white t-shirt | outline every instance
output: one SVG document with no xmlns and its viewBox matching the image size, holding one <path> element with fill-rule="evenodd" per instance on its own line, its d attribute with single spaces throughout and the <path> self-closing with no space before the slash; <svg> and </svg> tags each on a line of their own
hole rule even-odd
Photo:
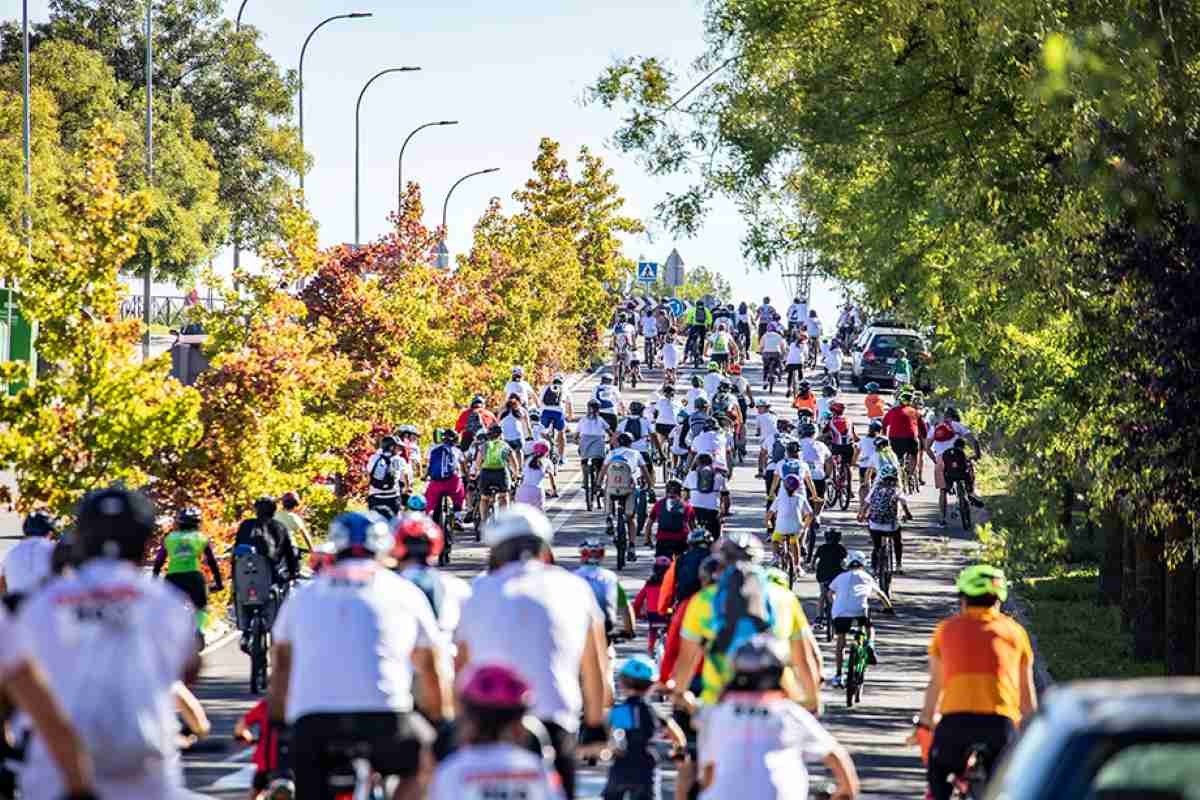
<svg viewBox="0 0 1200 800">
<path fill-rule="evenodd" d="M 98 796 L 150 800 L 183 796 L 183 780 L 175 741 L 176 721 L 172 686 L 180 679 L 195 650 L 195 614 L 181 593 L 167 583 L 151 578 L 131 563 L 104 559 L 90 559 L 75 574 L 61 577 L 27 599 L 16 622 L 17 637 L 26 655 L 43 667 L 49 687 L 86 743 L 98 747 L 89 719 L 95 719 L 98 712 L 119 702 L 120 683 L 107 688 L 104 677 L 111 671 L 125 673 L 111 680 L 134 679 L 143 712 L 156 716 L 164 736 L 158 747 L 164 758 L 147 762 L 143 773 L 118 779 L 97 776 L 95 789 Z M 56 800 L 65 793 L 58 768 L 54 765 L 40 736 L 36 734 L 19 777 L 23 799 Z M 109 710 L 105 715 L 109 721 L 120 719 L 122 712 Z M 136 673 L 132 665 L 134 648 L 138 651 Z"/>
<path fill-rule="evenodd" d="M 694 436 L 691 442 L 691 450 L 698 454 L 706 453 L 713 457 L 715 467 L 722 470 L 727 469 L 726 456 L 727 441 L 725 436 L 720 430 L 715 431 L 703 431 Z"/>
<path fill-rule="evenodd" d="M 541 758 L 528 750 L 508 743 L 493 743 L 484 745 L 468 745 L 457 750 L 437 766 L 429 791 L 429 800 L 559 800 L 563 797 L 560 780 L 555 772 L 547 769 Z"/>
<path fill-rule="evenodd" d="M 499 424 L 502 430 L 502 437 L 507 441 L 523 440 L 525 437 L 525 431 L 520 419 L 514 414 L 508 414 L 499 419 Z"/>
<path fill-rule="evenodd" d="M 775 531 L 782 534 L 795 534 L 800 532 L 803 526 L 803 515 L 813 513 L 807 498 L 807 494 L 802 487 L 790 496 L 785 490 L 781 490 L 770 509 L 776 514 Z"/>
<path fill-rule="evenodd" d="M 933 430 L 930 431 L 930 446 L 935 458 L 939 458 L 942 454 L 953 447 L 958 438 L 970 434 L 970 429 L 958 422 L 951 420 L 942 422 L 948 422 L 955 434 L 955 436 L 945 441 L 938 441 L 933 438 Z"/>
<path fill-rule="evenodd" d="M 657 320 L 653 313 L 641 317 L 641 327 L 642 335 L 646 337 L 655 337 L 658 331 Z"/>
<path fill-rule="evenodd" d="M 759 433 L 764 448 L 768 448 L 768 442 L 772 443 L 777 431 L 777 425 L 778 417 L 772 412 L 758 413 L 756 417 Z"/>
<path fill-rule="evenodd" d="M 577 433 L 581 436 L 602 436 L 607 437 L 612 431 L 605 420 L 599 416 L 595 417 L 585 416 L 580 418 L 577 424 Z"/>
<path fill-rule="evenodd" d="M 632 324 L 625 323 L 615 326 L 613 332 L 613 343 L 614 349 L 619 349 L 623 347 L 631 347 L 634 341 L 636 334 L 636 330 Z"/>
<path fill-rule="evenodd" d="M 808 309 L 806 303 L 793 303 L 788 307 L 787 314 L 787 318 L 790 323 L 802 323 L 807 319 Z"/>
<path fill-rule="evenodd" d="M 631 448 L 639 452 L 648 452 L 650 448 L 650 441 L 649 437 L 653 429 L 653 424 L 643 418 L 639 418 L 636 423 L 640 426 L 640 435 L 632 441 Z M 630 430 L 634 418 L 624 418 L 618 424 L 617 433 L 628 433 L 632 438 L 635 431 Z"/>
<path fill-rule="evenodd" d="M 774 319 L 777 313 L 771 304 L 763 304 L 758 307 L 757 314 L 757 320 L 764 322 L 768 322 Z"/>
<path fill-rule="evenodd" d="M 611 384 L 601 384 L 595 388 L 594 398 L 600 402 L 600 409 L 601 413 L 615 413 L 617 409 L 621 406 L 621 396 L 619 391 L 615 385 Z"/>
<path fill-rule="evenodd" d="M 785 362 L 789 365 L 797 365 L 804 363 L 805 353 L 804 348 L 797 341 L 792 341 L 789 346 Z"/>
<path fill-rule="evenodd" d="M 830 583 L 830 588 L 835 594 L 833 605 L 833 616 L 851 618 L 868 616 L 870 597 L 880 588 L 874 578 L 864 569 L 844 571 Z"/>
<path fill-rule="evenodd" d="M 809 467 L 813 480 L 821 480 L 825 478 L 825 464 L 831 457 L 831 451 L 824 443 L 812 438 L 800 439 L 801 451 L 801 458 Z"/>
<path fill-rule="evenodd" d="M 540 491 L 545 475 L 545 469 L 534 469 L 527 461 L 523 469 L 522 486 L 536 489 Z"/>
<path fill-rule="evenodd" d="M 702 388 L 696 387 L 692 387 L 688 392 L 686 396 L 687 408 L 690 414 L 696 411 L 695 401 L 702 397 L 706 402 L 710 399 L 710 394 Z"/>
<path fill-rule="evenodd" d="M 530 560 L 506 565 L 476 580 L 472 597 L 465 605 L 455 640 L 466 646 L 470 664 L 503 663 L 517 670 L 530 684 L 535 696 L 533 715 L 544 721 L 551 721 L 572 732 L 578 729 L 583 706 L 580 684 L 580 667 L 588 635 L 594 623 L 603 624 L 603 618 L 592 590 L 586 581 L 559 567 Z"/>
<path fill-rule="evenodd" d="M 819 319 L 815 317 L 808 317 L 806 324 L 807 333 L 809 337 L 819 337 L 822 332 L 822 325 Z"/>
<path fill-rule="evenodd" d="M 832 373 L 836 373 L 840 371 L 842 366 L 842 357 L 840 348 L 835 348 L 829 347 L 824 356 L 826 370 Z"/>
<path fill-rule="evenodd" d="M 656 413 L 655 424 L 660 425 L 673 426 L 677 424 L 677 419 L 678 409 L 671 398 L 661 397 L 653 403 L 654 412 Z"/>
<path fill-rule="evenodd" d="M 730 800 L 735 797 L 759 800 L 805 800 L 808 796 L 808 775 L 804 759 L 818 760 L 827 756 L 836 746 L 835 740 L 808 711 L 780 695 L 765 695 L 757 693 L 729 693 L 719 703 L 704 710 L 701 715 L 698 749 L 701 768 L 714 767 L 713 783 L 700 796 L 702 800 Z"/>
<path fill-rule="evenodd" d="M 759 339 L 759 346 L 760 352 L 764 354 L 773 353 L 783 354 L 786 342 L 783 336 L 776 332 L 772 331 L 768 331 Z"/>
<path fill-rule="evenodd" d="M 289 595 L 280 610 L 273 629 L 274 641 L 291 643 L 292 667 L 285 717 L 290 724 L 311 713 L 396 712 L 412 711 L 413 649 L 438 647 L 443 639 L 426 596 L 415 585 L 366 558 L 338 562 Z"/>
<path fill-rule="evenodd" d="M 0 569 L 5 579 L 8 592 L 20 594 L 28 593 L 39 585 L 50 575 L 52 555 L 56 545 L 54 541 L 42 536 L 28 536 L 17 543 L 9 550 Z"/>
<path fill-rule="evenodd" d="M 698 488 L 698 474 L 696 470 L 692 470 L 687 476 L 683 487 L 689 491 L 689 501 L 694 507 L 714 511 L 719 510 L 720 493 L 726 489 L 726 480 L 723 474 L 716 472 L 714 478 L 713 491 L 708 493 L 700 492 Z"/>
<path fill-rule="evenodd" d="M 724 377 L 720 372 L 709 372 L 704 376 L 703 383 L 703 388 L 708 398 L 714 397 Z"/>
<path fill-rule="evenodd" d="M 622 447 L 615 447 L 606 456 L 603 463 L 606 465 L 617 460 L 625 461 L 631 465 L 634 478 L 636 479 L 640 473 L 641 466 L 643 462 L 640 452 L 632 448 Z"/>
<path fill-rule="evenodd" d="M 509 381 L 504 388 L 504 396 L 505 400 L 515 394 L 519 397 L 523 405 L 528 406 L 535 404 L 534 389 L 529 383 L 522 379 Z"/>
<path fill-rule="evenodd" d="M 876 467 L 876 445 L 874 436 L 862 436 L 858 441 L 859 455 L 857 465 L 861 468 L 867 468 Z"/>
<path fill-rule="evenodd" d="M 663 344 L 662 355 L 664 369 L 678 369 L 680 354 L 678 346 L 672 341 Z"/>
<path fill-rule="evenodd" d="M 19 636 L 19 630 L 5 608 L 0 605 L 0 684 L 4 683 L 11 671 L 22 664 L 25 659 L 25 654 Z"/>
<path fill-rule="evenodd" d="M 391 458 L 388 471 L 397 478 L 395 487 L 391 489 L 381 490 L 368 485 L 368 495 L 394 496 L 398 495 L 406 479 L 410 479 L 411 469 L 405 459 L 398 453 L 394 453 Z M 380 459 L 386 458 L 382 451 L 377 451 L 369 460 L 366 466 L 366 473 L 369 477 L 373 474 Z"/>
<path fill-rule="evenodd" d="M 816 405 L 816 419 L 814 422 L 818 423 L 825 418 L 825 414 L 829 412 L 829 408 L 835 398 L 821 396 L 817 398 Z"/>
</svg>

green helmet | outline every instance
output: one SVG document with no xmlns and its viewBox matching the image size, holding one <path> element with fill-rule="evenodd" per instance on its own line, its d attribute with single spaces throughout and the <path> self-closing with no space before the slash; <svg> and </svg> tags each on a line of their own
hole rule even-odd
<svg viewBox="0 0 1200 800">
<path fill-rule="evenodd" d="M 1003 572 L 998 568 L 985 564 L 978 564 L 967 567 L 959 574 L 956 585 L 958 592 L 969 597 L 978 597 L 986 595 L 994 595 L 1004 602 L 1008 595 L 1008 584 Z"/>
<path fill-rule="evenodd" d="M 771 567 L 766 570 L 766 577 L 769 582 L 777 586 L 790 590 L 789 580 L 786 572 L 779 568 L 775 567 Z"/>
</svg>

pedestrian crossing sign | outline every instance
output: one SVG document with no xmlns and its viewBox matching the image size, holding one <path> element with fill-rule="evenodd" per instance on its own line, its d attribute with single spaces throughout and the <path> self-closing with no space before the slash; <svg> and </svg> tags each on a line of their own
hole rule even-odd
<svg viewBox="0 0 1200 800">
<path fill-rule="evenodd" d="M 642 283 L 656 283 L 658 275 L 658 263 L 654 262 L 639 262 L 637 266 L 637 280 Z"/>
</svg>

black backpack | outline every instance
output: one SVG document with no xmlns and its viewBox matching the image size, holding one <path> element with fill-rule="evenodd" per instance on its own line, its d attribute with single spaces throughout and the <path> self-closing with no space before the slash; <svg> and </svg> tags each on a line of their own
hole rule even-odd
<svg viewBox="0 0 1200 800">
<path fill-rule="evenodd" d="M 256 523 L 250 533 L 249 543 L 257 553 L 265 557 L 274 563 L 278 560 L 278 544 L 275 538 L 271 535 L 269 522 L 265 523 Z"/>
<path fill-rule="evenodd" d="M 397 479 L 391 469 L 392 454 L 383 453 L 376 458 L 370 472 L 370 487 L 378 491 L 389 491 L 395 488 Z"/>
<path fill-rule="evenodd" d="M 697 491 L 708 495 L 714 491 L 716 474 L 715 469 L 711 466 L 702 466 L 697 469 Z"/>
<path fill-rule="evenodd" d="M 465 435 L 472 438 L 482 429 L 483 425 L 482 417 L 480 413 L 476 412 L 470 414 L 467 418 L 465 425 Z"/>
<path fill-rule="evenodd" d="M 691 547 L 678 558 L 676 566 L 675 579 L 675 601 L 676 605 L 699 591 L 701 587 L 700 570 L 703 563 L 710 554 L 708 547 Z"/>
<path fill-rule="evenodd" d="M 551 387 L 547 387 L 542 397 L 542 405 L 545 407 L 552 407 L 556 408 L 560 406 L 561 402 L 561 392 L 555 390 Z"/>
<path fill-rule="evenodd" d="M 680 500 L 668 498 L 664 502 L 658 518 L 659 531 L 675 532 L 684 531 L 686 512 L 684 503 Z"/>
<path fill-rule="evenodd" d="M 628 434 L 632 439 L 635 442 L 641 439 L 643 435 L 642 419 L 635 417 L 628 417 L 625 423 L 625 428 L 624 432 Z"/>
<path fill-rule="evenodd" d="M 772 448 L 771 461 L 775 463 L 783 461 L 786 457 L 786 445 L 781 435 L 777 434 L 774 440 Z"/>
<path fill-rule="evenodd" d="M 694 316 L 694 320 L 696 324 L 703 325 L 707 324 L 709 320 L 709 310 L 702 304 L 698 304 L 696 307 L 696 312 Z"/>
</svg>

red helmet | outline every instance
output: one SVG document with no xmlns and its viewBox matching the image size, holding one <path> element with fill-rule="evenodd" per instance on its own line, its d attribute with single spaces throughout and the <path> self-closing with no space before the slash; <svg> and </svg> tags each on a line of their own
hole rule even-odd
<svg viewBox="0 0 1200 800">
<path fill-rule="evenodd" d="M 742 372 L 742 367 L 738 364 L 734 363 L 729 366 L 727 370 L 729 374 L 734 375 L 740 375 Z"/>
<path fill-rule="evenodd" d="M 392 530 L 395 542 L 390 555 L 397 560 L 403 560 L 409 556 L 410 549 L 420 549 L 418 542 L 423 542 L 426 550 L 426 563 L 433 563 L 444 548 L 444 539 L 442 530 L 430 517 L 416 513 L 406 513 L 397 518 Z"/>
<path fill-rule="evenodd" d="M 310 553 L 309 562 L 309 566 L 313 574 L 318 574 L 323 569 L 336 561 L 336 555 L 335 546 L 330 542 L 325 542 L 315 546 Z"/>
<path fill-rule="evenodd" d="M 517 673 L 509 667 L 496 664 L 478 666 L 467 675 L 460 689 L 460 695 L 464 704 L 478 708 L 500 711 L 522 711 L 531 707 L 533 703 L 532 691 L 528 683 Z"/>
<path fill-rule="evenodd" d="M 580 545 L 579 550 L 581 560 L 586 563 L 593 562 L 599 563 L 603 561 L 605 554 L 605 547 L 598 540 L 592 539 L 587 539 Z"/>
<path fill-rule="evenodd" d="M 534 443 L 531 449 L 532 451 L 532 455 L 536 457 L 543 458 L 549 454 L 549 447 L 547 443 L 540 441 Z"/>
<path fill-rule="evenodd" d="M 829 407 L 831 412 L 835 415 L 840 415 L 844 414 L 846 408 L 844 403 L 840 402 L 834 402 Z"/>
</svg>

